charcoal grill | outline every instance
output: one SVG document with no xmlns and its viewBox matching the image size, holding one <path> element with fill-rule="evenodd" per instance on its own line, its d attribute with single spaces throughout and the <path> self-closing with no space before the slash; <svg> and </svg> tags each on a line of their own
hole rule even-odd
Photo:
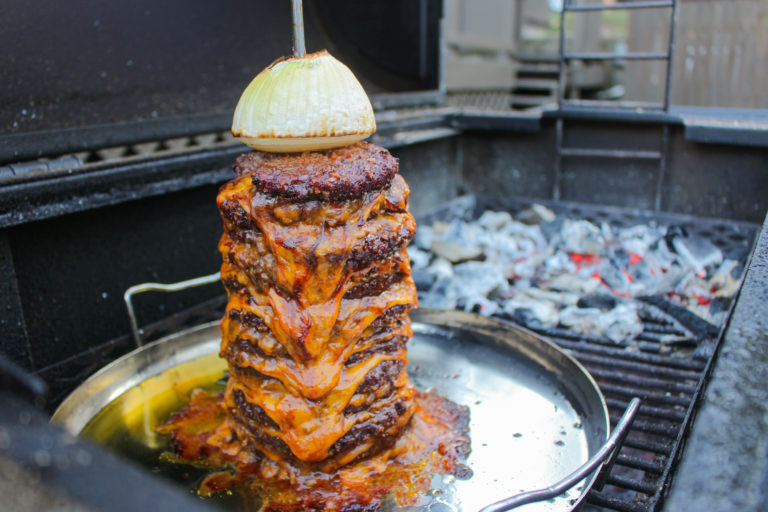
<svg viewBox="0 0 768 512">
<path fill-rule="evenodd" d="M 765 489 L 738 474 L 759 472 L 765 460 L 744 445 L 765 440 L 764 434 L 746 424 L 763 425 L 765 374 L 762 347 L 766 341 L 766 227 L 760 228 L 768 205 L 768 114 L 762 111 L 670 106 L 668 75 L 661 105 L 600 105 L 568 100 L 563 80 L 558 104 L 522 111 L 445 107 L 440 64 L 441 1 L 425 0 L 386 6 L 339 0 L 305 3 L 309 47 L 327 46 L 356 71 L 372 95 L 380 128 L 373 141 L 392 149 L 412 190 L 412 210 L 424 220 L 446 214 L 435 207 L 469 194 L 477 207 L 515 212 L 535 201 L 565 215 L 626 225 L 647 220 L 684 226 L 724 248 L 740 249 L 745 264 L 756 247 L 740 296 L 733 302 L 727 325 L 690 329 L 713 350 L 685 357 L 662 353 L 657 339 L 671 327 L 646 317 L 641 350 L 633 351 L 561 329 L 541 332 L 578 358 L 598 380 L 615 421 L 633 395 L 645 401 L 613 468 L 601 475 L 602 489 L 590 492 L 585 509 L 632 511 L 678 510 L 704 499 L 703 509 L 759 510 L 766 502 Z M 5 356 L 3 374 L 23 383 L 14 395 L 2 394 L 2 406 L 15 414 L 0 419 L 5 432 L 20 432 L 17 410 L 38 418 L 18 401 L 18 394 L 43 397 L 41 380 L 48 384 L 45 407 L 49 412 L 86 377 L 134 347 L 121 295 L 129 286 L 146 281 L 174 282 L 211 273 L 220 263 L 215 249 L 221 226 L 213 201 L 217 186 L 231 176 L 231 160 L 244 149 L 226 134 L 233 104 L 246 81 L 276 55 L 289 51 L 289 6 L 225 3 L 216 11 L 184 11 L 180 2 L 158 7 L 149 2 L 102 9 L 83 1 L 77 10 L 39 12 L 22 1 L 6 5 L 9 30 L 0 35 L 9 51 L 0 62 L 12 79 L 2 84 L 6 106 L 0 119 L 0 350 Z M 219 318 L 225 302 L 216 284 L 172 296 L 140 298 L 136 310 L 149 340 Z M 100 499 L 52 466 L 40 466 L 36 450 L 58 451 L 29 437 L 10 453 L 0 439 L 1 459 L 20 464 L 41 478 L 37 493 L 56 487 L 95 507 L 130 510 L 133 504 Z M 89 474 L 107 489 L 129 487 L 139 479 L 153 500 L 165 495 L 123 462 L 110 459 L 110 471 Z M 267 45 L 256 49 L 246 45 L 244 20 L 257 19 Z M 118 37 L 124 19 L 143 29 L 139 37 Z M 678 2 L 634 2 L 635 7 L 679 10 Z M 609 57 L 562 52 L 563 61 Z M 725 443 L 717 433 L 735 427 L 739 435 Z M 746 414 L 745 425 L 729 426 L 733 414 Z M 192 63 L 188 53 L 202 38 L 206 41 Z M 233 54 L 255 56 L 249 70 Z M 668 53 L 640 56 L 665 59 L 674 52 L 672 37 Z M 84 448 L 93 460 L 100 460 L 100 451 Z M 66 48 L 56 39 L 69 32 Z M 185 503 L 179 496 L 162 503 Z M 27 379 L 11 365 L 33 375 Z"/>
</svg>

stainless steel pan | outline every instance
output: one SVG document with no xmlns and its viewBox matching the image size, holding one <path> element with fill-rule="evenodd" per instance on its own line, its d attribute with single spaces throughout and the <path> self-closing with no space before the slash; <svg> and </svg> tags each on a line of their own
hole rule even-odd
<svg viewBox="0 0 768 512">
<path fill-rule="evenodd" d="M 474 473 L 468 481 L 439 476 L 434 482 L 435 487 L 415 510 L 500 511 L 527 504 L 523 510 L 568 511 L 580 504 L 595 481 L 599 467 L 611 459 L 640 402 L 635 398 L 611 436 L 607 406 L 594 380 L 578 362 L 550 342 L 530 332 L 502 322 L 467 313 L 424 309 L 412 313 L 414 336 L 409 345 L 409 374 L 420 389 L 432 389 L 469 408 L 472 451 L 467 463 Z M 154 433 L 154 426 L 165 421 L 170 413 L 181 406 L 193 387 L 214 385 L 226 368 L 225 362 L 217 357 L 221 335 L 216 322 L 177 333 L 139 348 L 108 365 L 88 379 L 63 402 L 51 419 L 75 434 L 83 434 L 157 470 L 155 458 L 167 445 L 167 440 Z M 385 504 L 386 511 L 398 509 L 391 504 Z"/>
</svg>

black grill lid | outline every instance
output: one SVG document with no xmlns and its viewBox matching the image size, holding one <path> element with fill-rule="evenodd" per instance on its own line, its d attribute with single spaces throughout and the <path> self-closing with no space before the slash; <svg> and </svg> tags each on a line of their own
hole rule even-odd
<svg viewBox="0 0 768 512">
<path fill-rule="evenodd" d="M 186 0 L 115 2 L 80 1 L 43 3 L 8 0 L 0 6 L 4 29 L 0 34 L 2 80 L 0 84 L 0 163 L 14 162 L 52 154 L 228 129 L 234 105 L 251 78 L 277 57 L 291 54 L 291 26 L 290 3 L 286 0 L 191 2 Z M 354 0 L 305 0 L 304 5 L 308 51 L 326 48 L 353 69 L 371 95 L 410 92 L 436 93 L 438 89 L 439 22 L 442 10 L 440 0 L 361 2 Z"/>
</svg>

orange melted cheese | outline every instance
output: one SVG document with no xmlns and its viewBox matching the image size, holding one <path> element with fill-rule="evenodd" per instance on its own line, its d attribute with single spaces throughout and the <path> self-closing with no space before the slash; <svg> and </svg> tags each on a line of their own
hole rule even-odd
<svg viewBox="0 0 768 512">
<path fill-rule="evenodd" d="M 249 403 L 259 406 L 273 423 L 259 426 L 260 431 L 283 442 L 300 462 L 320 462 L 328 458 L 333 445 L 356 425 L 373 417 L 372 411 L 364 408 L 354 413 L 345 412 L 361 383 L 373 368 L 386 361 L 402 361 L 402 368 L 390 396 L 374 402 L 374 406 L 391 405 L 398 401 L 409 405 L 392 428 L 394 432 L 404 427 L 412 415 L 414 390 L 405 371 L 406 349 L 385 353 L 372 351 L 353 364 L 345 364 L 352 355 L 369 349 L 382 338 L 370 327 L 385 311 L 396 306 L 415 306 L 417 298 L 404 243 L 394 246 L 391 252 L 367 262 L 359 259 L 364 252 L 378 250 L 376 244 L 415 231 L 415 222 L 407 209 L 408 189 L 403 179 L 396 175 L 388 188 L 364 194 L 361 198 L 344 201 L 320 201 L 292 202 L 254 191 L 249 175 L 243 175 L 223 187 L 218 199 L 237 202 L 256 228 L 244 230 L 227 222 L 219 247 L 224 259 L 222 278 L 238 284 L 238 290 L 229 290 L 228 313 L 222 322 L 222 356 L 228 355 L 232 371 L 225 396 L 229 407 L 234 407 L 234 392 L 242 392 Z M 403 276 L 381 292 L 359 297 L 344 297 L 348 292 L 372 279 L 386 277 L 383 273 Z M 279 450 L 242 430 L 237 432 L 276 462 L 284 458 Z M 370 449 L 374 441 L 363 441 L 334 461 L 334 466 L 344 465 Z M 230 311 L 258 316 L 266 329 L 230 316 Z M 406 321 L 385 335 L 411 337 L 410 324 Z M 236 340 L 244 340 L 259 349 L 254 351 L 230 350 Z M 237 368 L 250 368 L 255 373 L 240 372 Z"/>
<path fill-rule="evenodd" d="M 279 464 L 248 449 L 236 439 L 220 395 L 211 395 L 199 390 L 194 392 L 188 405 L 173 415 L 169 423 L 159 428 L 162 433 L 171 434 L 179 457 L 184 460 L 202 461 L 214 470 L 203 481 L 198 492 L 206 497 L 239 484 L 245 509 L 269 512 L 295 512 L 307 510 L 373 510 L 387 495 L 393 495 L 399 505 L 404 506 L 416 503 L 429 488 L 434 473 L 452 474 L 459 478 L 469 478 L 472 471 L 460 462 L 470 452 L 467 410 L 441 397 L 417 391 L 414 399 L 415 411 L 408 428 L 392 447 L 376 455 L 327 472 L 303 471 L 288 464 Z M 236 471 L 215 471 L 224 466 L 234 467 Z"/>
</svg>

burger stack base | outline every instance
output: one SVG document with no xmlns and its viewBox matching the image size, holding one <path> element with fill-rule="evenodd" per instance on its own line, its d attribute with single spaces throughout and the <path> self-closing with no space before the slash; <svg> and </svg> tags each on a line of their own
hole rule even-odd
<svg viewBox="0 0 768 512">
<path fill-rule="evenodd" d="M 468 478 L 472 472 L 460 462 L 469 455 L 468 410 L 438 395 L 417 391 L 408 378 L 406 345 L 412 334 L 408 313 L 418 302 L 406 247 L 415 234 L 415 222 L 408 210 L 409 188 L 398 172 L 397 160 L 382 148 L 363 142 L 341 148 L 290 154 L 251 152 L 237 158 L 234 167 L 237 177 L 222 187 L 217 200 L 225 228 L 219 246 L 223 258 L 221 277 L 229 297 L 222 327 L 221 356 L 228 361 L 229 377 L 223 394 L 196 390 L 187 405 L 157 430 L 172 436 L 172 461 L 211 468 L 197 492 L 207 497 L 236 488 L 247 509 L 274 511 L 323 510 L 374 510 L 388 495 L 401 506 L 422 502 L 436 473 Z"/>
</svg>

